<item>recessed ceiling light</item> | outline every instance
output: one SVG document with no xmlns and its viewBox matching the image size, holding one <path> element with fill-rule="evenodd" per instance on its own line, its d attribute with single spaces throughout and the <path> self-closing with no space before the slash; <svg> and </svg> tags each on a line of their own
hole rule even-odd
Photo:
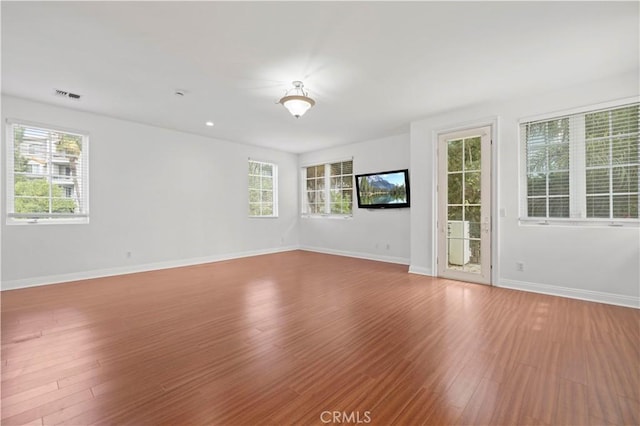
<svg viewBox="0 0 640 426">
<path fill-rule="evenodd" d="M 214 125 L 215 124 L 211 121 L 208 121 L 204 124 L 209 127 L 213 127 Z"/>
</svg>

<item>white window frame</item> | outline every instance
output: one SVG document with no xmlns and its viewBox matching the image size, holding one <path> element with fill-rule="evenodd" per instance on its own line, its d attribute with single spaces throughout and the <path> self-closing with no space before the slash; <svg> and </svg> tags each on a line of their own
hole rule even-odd
<svg viewBox="0 0 640 426">
<path fill-rule="evenodd" d="M 84 224 L 89 224 L 89 188 L 90 184 L 89 177 L 89 142 L 90 136 L 89 132 L 58 126 L 11 118 L 6 120 L 5 134 L 7 143 L 5 148 L 6 152 L 6 224 L 23 226 L 40 224 L 45 225 Z M 75 135 L 82 137 L 82 150 L 81 154 L 82 168 L 81 174 L 77 177 L 82 188 L 81 197 L 81 202 L 84 207 L 82 212 L 70 214 L 31 214 L 24 216 L 19 216 L 14 212 L 15 206 L 15 187 L 14 152 L 15 148 L 14 129 L 16 125 Z M 49 166 L 47 175 L 51 178 L 54 168 Z"/>
<path fill-rule="evenodd" d="M 570 218 L 549 218 L 529 217 L 527 209 L 527 198 L 528 194 L 527 181 L 527 147 L 521 131 L 521 126 L 526 123 L 558 119 L 569 117 L 570 121 L 570 128 L 585 128 L 584 116 L 576 118 L 575 114 L 583 114 L 626 106 L 640 102 L 640 98 L 634 97 L 547 114 L 520 118 L 518 122 L 518 141 L 520 165 L 519 170 L 520 191 L 519 198 L 519 224 L 524 225 L 556 225 L 579 226 L 611 226 L 620 227 L 627 226 L 640 227 L 640 218 L 600 218 L 586 217 L 587 210 L 586 205 L 586 158 L 585 153 L 586 147 L 584 131 L 569 140 L 570 181 L 570 190 L 569 194 L 570 212 Z"/>
<path fill-rule="evenodd" d="M 272 189 L 271 187 L 272 195 L 272 214 L 268 215 L 267 214 L 251 215 L 250 204 L 251 203 L 249 194 L 252 189 L 257 190 L 263 191 L 264 189 L 262 187 L 258 188 L 251 188 L 249 178 L 247 186 L 248 190 L 247 195 L 249 197 L 247 202 L 248 212 L 248 218 L 278 218 L 278 166 L 274 163 L 256 160 L 249 158 L 248 163 L 257 163 L 263 165 L 268 165 L 272 167 Z M 250 175 L 248 172 L 247 177 L 252 176 L 259 176 L 257 175 Z M 265 176 L 259 175 L 260 179 Z M 261 200 L 258 204 L 262 204 Z"/>
<path fill-rule="evenodd" d="M 302 166 L 301 171 L 301 217 L 306 218 L 344 218 L 349 219 L 353 217 L 354 204 L 355 200 L 355 173 L 353 169 L 353 158 L 323 162 L 318 162 Z M 352 204 L 351 213 L 331 213 L 331 164 L 341 163 L 352 161 L 352 189 Z M 321 213 L 312 213 L 308 211 L 306 182 L 307 180 L 306 171 L 308 167 L 317 167 L 324 166 L 324 211 Z"/>
</svg>

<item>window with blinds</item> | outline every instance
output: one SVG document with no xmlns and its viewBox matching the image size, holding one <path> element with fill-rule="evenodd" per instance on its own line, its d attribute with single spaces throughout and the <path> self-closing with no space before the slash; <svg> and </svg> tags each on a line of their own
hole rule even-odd
<svg viewBox="0 0 640 426">
<path fill-rule="evenodd" d="M 343 161 L 324 164 L 308 166 L 303 169 L 303 200 L 302 213 L 308 215 L 351 215 L 353 208 L 353 164 L 352 160 Z"/>
<path fill-rule="evenodd" d="M 8 151 L 14 154 L 7 156 L 7 224 L 28 223 L 88 223 L 88 199 L 88 134 L 66 131 L 35 124 L 7 121 Z"/>
<path fill-rule="evenodd" d="M 277 166 L 271 163 L 249 160 L 248 165 L 248 184 L 249 206 L 249 217 L 277 217 Z"/>
<path fill-rule="evenodd" d="M 526 189 L 522 209 L 526 218 L 552 219 L 557 218 L 579 219 L 638 220 L 639 200 L 639 105 L 635 103 L 616 107 L 542 120 L 521 123 L 521 139 L 524 143 L 526 176 Z"/>
</svg>

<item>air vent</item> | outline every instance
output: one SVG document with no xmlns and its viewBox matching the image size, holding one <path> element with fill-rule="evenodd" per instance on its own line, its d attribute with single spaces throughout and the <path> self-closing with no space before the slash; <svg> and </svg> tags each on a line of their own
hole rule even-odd
<svg viewBox="0 0 640 426">
<path fill-rule="evenodd" d="M 62 90 L 56 89 L 55 90 L 54 95 L 58 97 L 62 97 L 71 99 L 76 100 L 80 100 L 81 96 L 81 95 Z"/>
</svg>

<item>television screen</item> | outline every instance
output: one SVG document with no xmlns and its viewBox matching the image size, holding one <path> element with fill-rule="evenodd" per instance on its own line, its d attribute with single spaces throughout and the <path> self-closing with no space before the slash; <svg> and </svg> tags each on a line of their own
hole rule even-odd
<svg viewBox="0 0 640 426">
<path fill-rule="evenodd" d="M 401 208 L 410 206 L 410 195 L 408 170 L 400 170 L 367 174 L 356 175 L 356 185 L 358 208 Z"/>
</svg>

